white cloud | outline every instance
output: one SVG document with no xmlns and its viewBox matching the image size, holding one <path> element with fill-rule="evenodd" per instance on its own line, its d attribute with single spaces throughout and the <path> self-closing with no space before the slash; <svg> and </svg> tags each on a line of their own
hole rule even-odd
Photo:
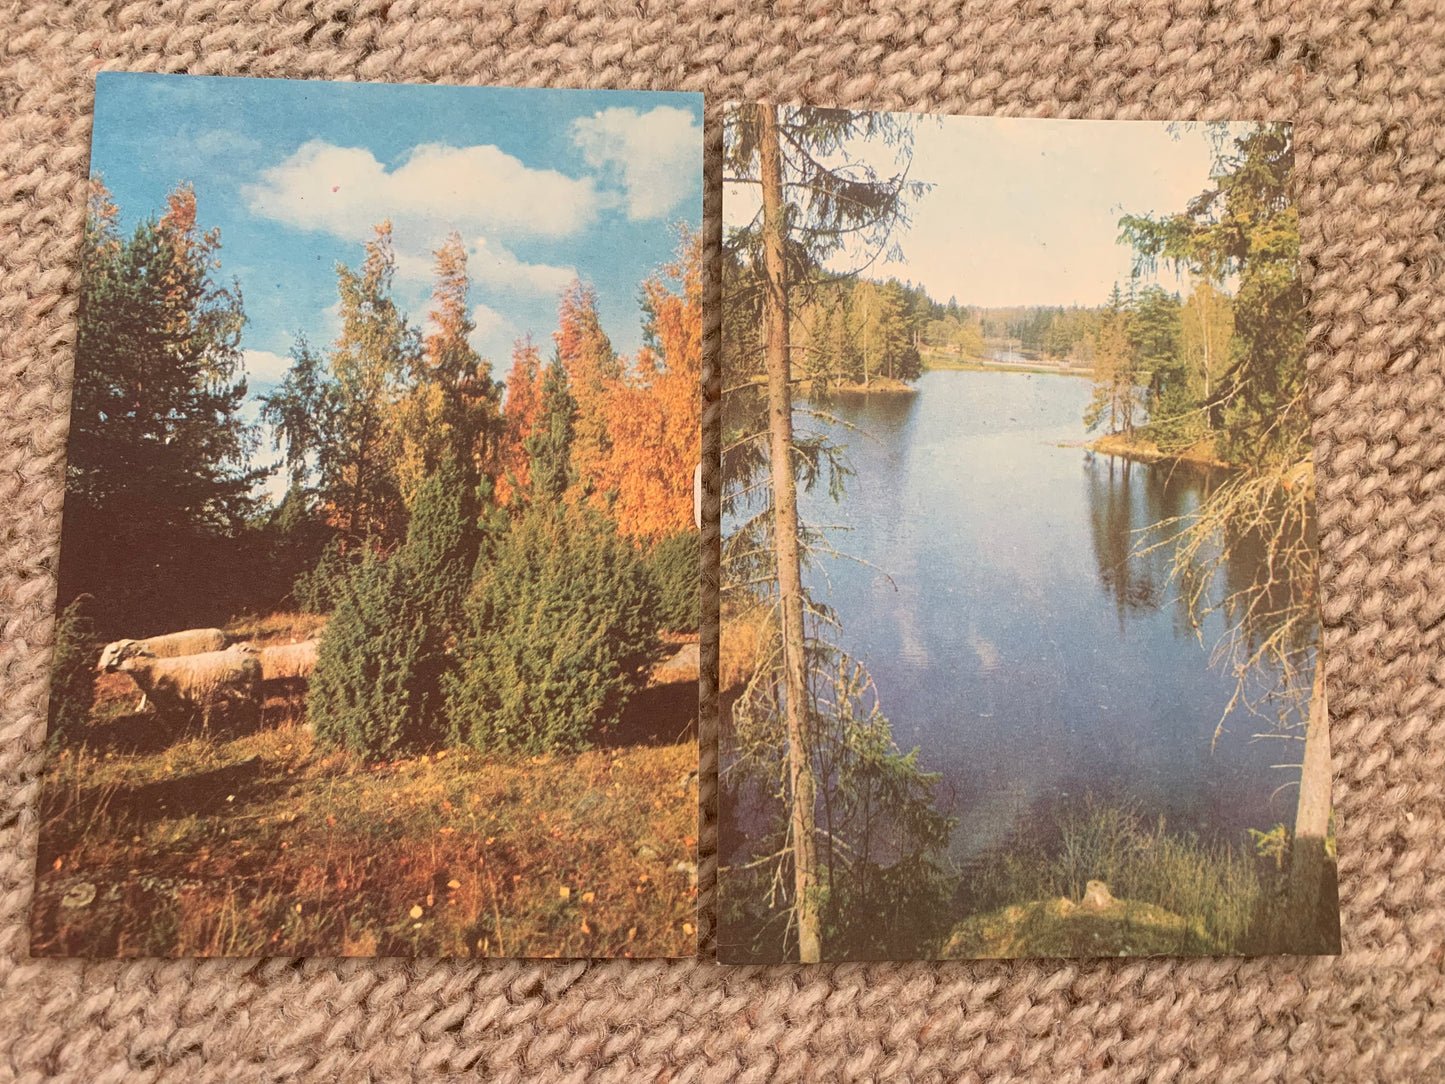
<svg viewBox="0 0 1445 1084">
<path fill-rule="evenodd" d="M 243 194 L 252 212 L 303 229 L 320 230 L 346 240 L 365 240 L 375 224 L 391 218 L 396 234 L 413 233 L 437 239 L 449 231 L 525 236 L 565 237 L 587 226 L 595 217 L 599 201 L 590 178 L 573 179 L 553 170 L 534 170 L 491 144 L 459 148 L 438 144 L 417 145 L 402 164 L 390 170 L 368 150 L 310 140 L 281 164 L 262 171 L 259 182 L 242 187 Z"/>
<path fill-rule="evenodd" d="M 469 338 L 469 343 L 479 356 L 491 362 L 493 375 L 499 377 L 504 375 L 512 345 L 519 334 L 519 329 L 511 320 L 486 305 L 478 304 L 472 308 L 471 318 L 475 327 Z"/>
<path fill-rule="evenodd" d="M 509 324 L 505 317 L 486 305 L 478 304 L 473 309 L 471 313 L 471 319 L 474 326 L 473 337 L 484 340 L 489 338 Z"/>
<path fill-rule="evenodd" d="M 633 108 L 612 107 L 573 122 L 572 137 L 587 163 L 595 169 L 615 171 L 624 191 L 628 217 L 633 221 L 665 217 L 697 190 L 700 180 L 702 131 L 692 111 L 661 105 L 644 114 Z"/>
<path fill-rule="evenodd" d="M 284 379 L 292 364 L 292 359 L 264 350 L 247 349 L 242 351 L 249 386 L 253 391 L 260 385 L 273 385 L 279 383 Z"/>
<path fill-rule="evenodd" d="M 468 272 L 474 282 L 491 288 L 543 294 L 560 294 L 578 276 L 575 268 L 542 264 L 528 264 L 521 261 L 503 245 L 478 236 L 468 251 Z"/>
</svg>

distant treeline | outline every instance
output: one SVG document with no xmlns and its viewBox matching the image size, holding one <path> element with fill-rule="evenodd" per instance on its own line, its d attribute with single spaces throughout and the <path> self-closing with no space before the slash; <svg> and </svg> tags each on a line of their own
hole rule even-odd
<svg viewBox="0 0 1445 1084">
<path fill-rule="evenodd" d="M 952 296 L 946 303 L 933 299 L 923 286 L 891 278 L 884 281 L 824 274 L 794 298 L 790 331 L 794 369 L 801 370 L 812 391 L 871 383 L 880 378 L 911 383 L 921 375 L 930 353 L 951 355 L 962 360 L 987 359 L 995 348 L 1006 348 L 1029 355 L 1089 362 L 1104 308 L 1034 306 L 991 308 L 962 305 Z M 751 338 L 758 350 L 759 315 L 744 318 L 742 304 L 735 303 L 729 314 L 743 344 Z M 746 301 L 744 289 L 730 294 Z M 743 318 L 751 321 L 751 331 L 742 325 Z"/>
</svg>

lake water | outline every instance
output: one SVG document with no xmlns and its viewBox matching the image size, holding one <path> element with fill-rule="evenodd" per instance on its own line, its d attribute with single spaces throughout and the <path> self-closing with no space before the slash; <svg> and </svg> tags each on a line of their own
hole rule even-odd
<svg viewBox="0 0 1445 1084">
<path fill-rule="evenodd" d="M 1081 419 L 1091 391 L 1087 379 L 1043 374 L 930 371 L 910 394 L 841 397 L 829 408 L 844 425 L 827 426 L 856 471 L 839 505 L 818 492 L 800 498 L 805 522 L 838 525 L 832 543 L 854 559 L 818 559 L 804 574 L 814 595 L 834 608 L 842 625 L 841 646 L 868 666 L 900 748 L 920 747 L 923 767 L 943 774 L 942 804 L 960 820 L 951 851 L 960 862 L 1004 841 L 1035 814 L 1091 793 L 1105 800 L 1135 803 L 1147 817 L 1164 816 L 1171 830 L 1237 842 L 1244 829 L 1292 821 L 1297 770 L 1275 766 L 1299 758 L 1297 742 L 1252 738 L 1268 725 L 1241 710 L 1230 717 L 1217 743 L 1213 739 L 1235 681 L 1210 664 L 1210 650 L 1223 628 L 1219 617 L 1195 630 L 1169 577 L 1169 551 L 1139 556 L 1140 529 L 1195 507 L 1209 479 L 1195 473 L 1101 457 L 1059 443 L 1087 438 Z"/>
</svg>

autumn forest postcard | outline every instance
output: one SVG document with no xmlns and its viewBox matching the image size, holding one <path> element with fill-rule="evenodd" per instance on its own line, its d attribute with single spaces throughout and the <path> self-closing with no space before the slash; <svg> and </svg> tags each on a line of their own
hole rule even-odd
<svg viewBox="0 0 1445 1084">
<path fill-rule="evenodd" d="M 700 95 L 350 84 L 101 73 L 98 79 L 59 579 L 58 621 L 31 951 L 40 956 L 352 955 L 683 956 L 695 951 L 699 540 L 691 494 L 700 441 L 702 104 Z"/>
<path fill-rule="evenodd" d="M 1339 930 L 1327 720 L 1319 643 L 1313 473 L 1292 128 L 1282 123 L 1178 124 L 943 117 L 740 104 L 724 109 L 722 591 L 718 950 L 723 962 L 1339 952 Z"/>
</svg>

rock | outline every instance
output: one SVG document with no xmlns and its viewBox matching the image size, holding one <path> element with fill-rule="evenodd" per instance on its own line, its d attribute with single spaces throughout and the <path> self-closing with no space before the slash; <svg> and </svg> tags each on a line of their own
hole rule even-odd
<svg viewBox="0 0 1445 1084">
<path fill-rule="evenodd" d="M 676 861 L 671 868 L 671 871 L 687 876 L 689 880 L 690 885 L 696 886 L 698 877 L 698 869 L 696 863 L 684 861 Z"/>
<path fill-rule="evenodd" d="M 97 887 L 92 882 L 79 882 L 67 890 L 60 901 L 61 906 L 67 908 L 79 908 L 88 906 L 97 896 Z"/>
<path fill-rule="evenodd" d="M 645 861 L 655 861 L 660 857 L 659 853 L 653 847 L 646 843 L 642 843 L 636 847 L 634 853 L 636 858 Z"/>
<path fill-rule="evenodd" d="M 700 665 L 700 645 L 696 643 L 688 643 L 681 646 L 679 651 L 663 663 L 657 668 L 660 673 L 667 673 L 675 671 L 696 671 Z"/>
<path fill-rule="evenodd" d="M 1094 880 L 1087 883 L 1085 895 L 1081 905 L 1083 909 L 1102 911 L 1107 909 L 1114 903 L 1114 899 L 1108 889 L 1107 885 L 1101 881 Z"/>
<path fill-rule="evenodd" d="M 601 792 L 594 789 L 583 795 L 573 808 L 573 817 L 579 819 L 586 816 L 598 807 L 605 803 L 605 795 Z"/>
</svg>

